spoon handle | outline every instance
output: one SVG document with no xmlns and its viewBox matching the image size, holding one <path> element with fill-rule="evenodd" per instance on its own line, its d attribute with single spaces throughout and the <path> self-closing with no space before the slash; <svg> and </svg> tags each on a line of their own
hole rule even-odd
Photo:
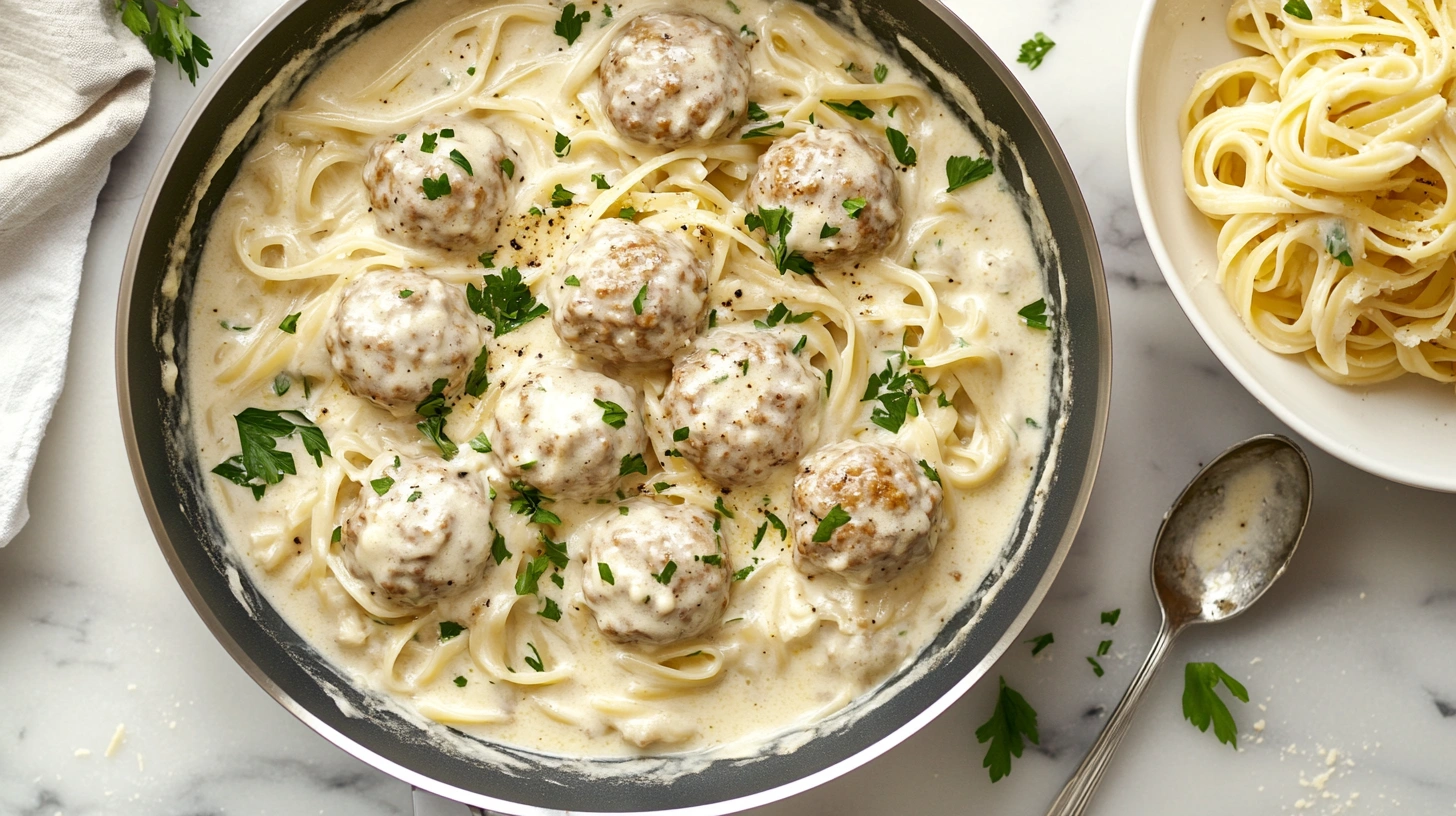
<svg viewBox="0 0 1456 816">
<path fill-rule="evenodd" d="M 1048 811 L 1048 816 L 1075 816 L 1082 813 L 1090 802 L 1114 752 L 1130 728 L 1133 713 L 1161 664 L 1181 626 L 1174 626 L 1164 613 L 1161 627 L 1147 659 L 1132 681 L 1122 700 L 1113 711 L 1103 730 L 1085 758 Z"/>
</svg>

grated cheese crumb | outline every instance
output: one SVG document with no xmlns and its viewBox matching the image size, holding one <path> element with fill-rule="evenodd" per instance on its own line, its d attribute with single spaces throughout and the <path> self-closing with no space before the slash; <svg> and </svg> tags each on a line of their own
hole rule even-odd
<svg viewBox="0 0 1456 816">
<path fill-rule="evenodd" d="M 125 724 L 119 724 L 116 729 L 105 752 L 107 758 L 114 756 L 119 749 L 125 737 Z"/>
</svg>

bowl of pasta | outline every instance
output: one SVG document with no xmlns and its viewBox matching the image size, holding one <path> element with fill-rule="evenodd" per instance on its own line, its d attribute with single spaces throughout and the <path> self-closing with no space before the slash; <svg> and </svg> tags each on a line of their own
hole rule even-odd
<svg viewBox="0 0 1456 816">
<path fill-rule="evenodd" d="M 340 748 L 419 787 L 496 812 L 730 812 L 784 797 L 862 765 L 920 728 L 984 675 L 1031 615 L 1065 557 L 1086 504 L 1103 439 L 1110 387 L 1109 313 L 1094 233 L 1070 170 L 1043 120 L 992 52 L 938 3 L 634 0 L 606 3 L 291 0 L 263 25 L 214 76 L 163 157 L 134 230 L 119 307 L 118 382 L 133 471 L 156 536 L 182 588 L 227 651 L 281 704 Z"/>
<path fill-rule="evenodd" d="M 1234 376 L 1281 420 L 1333 455 L 1383 478 L 1437 490 L 1456 491 L 1456 459 L 1436 453 L 1456 445 L 1451 383 L 1456 380 L 1456 343 L 1450 328 L 1456 313 L 1456 224 L 1448 192 L 1456 181 L 1456 135 L 1441 90 L 1455 74 L 1456 19 L 1447 4 L 1409 2 L 1341 3 L 1317 0 L 1153 0 L 1144 7 L 1129 82 L 1128 134 L 1134 191 L 1149 243 L 1176 298 L 1204 340 Z"/>
</svg>

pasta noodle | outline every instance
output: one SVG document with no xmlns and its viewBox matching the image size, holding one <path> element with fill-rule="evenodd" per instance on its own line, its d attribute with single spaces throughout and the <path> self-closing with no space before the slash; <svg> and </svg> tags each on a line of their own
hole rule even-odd
<svg viewBox="0 0 1456 816">
<path fill-rule="evenodd" d="M 1192 203 L 1219 223 L 1218 278 L 1229 301 L 1253 336 L 1265 347 L 1284 354 L 1300 354 L 1323 378 L 1342 385 L 1369 385 L 1412 373 L 1445 383 L 1456 381 L 1456 344 L 1450 332 L 1456 313 L 1456 204 L 1449 196 L 1456 178 L 1456 125 L 1448 111 L 1451 82 L 1456 76 L 1456 10 L 1441 0 L 1309 0 L 1310 20 L 1300 19 L 1275 0 L 1234 0 L 1226 25 L 1230 39 L 1258 52 L 1207 70 L 1194 85 L 1180 119 L 1185 189 Z"/>
<path fill-rule="evenodd" d="M 257 581 L 322 650 L 369 686 L 409 702 L 421 715 L 489 739 L 571 753 L 621 753 L 651 746 L 714 746 L 833 713 L 899 666 L 931 639 L 1007 538 L 1028 490 L 1047 410 L 1050 343 L 1014 313 L 1043 292 L 1027 230 L 1008 192 L 989 182 L 951 195 L 941 169 L 950 154 L 980 155 L 969 130 L 893 60 L 791 2 L 738 4 L 752 47 L 753 97 L 781 128 L 775 139 L 816 127 L 854 128 L 882 144 L 887 121 L 921 150 L 919 162 L 896 171 L 906 214 L 893 250 L 845 269 L 810 276 L 780 273 L 760 234 L 745 227 L 747 185 L 769 140 L 738 138 L 664 151 L 625 139 L 610 125 L 594 72 L 618 27 L 635 13 L 679 4 L 650 2 L 595 6 L 581 41 L 570 49 L 551 31 L 561 12 L 543 1 L 491 5 L 442 20 L 443 0 L 411 6 L 382 27 L 392 42 L 419 42 L 390 61 L 370 50 L 386 34 L 376 31 L 339 56 L 273 118 L 234 182 L 207 245 L 194 301 L 189 377 L 196 439 L 203 460 L 222 459 L 237 445 L 231 419 L 243 406 L 301 409 L 327 436 L 331 454 L 318 462 L 299 455 L 298 470 L 257 500 L 218 479 L 212 493 Z M 794 568 L 790 540 L 773 525 L 788 522 L 792 466 L 763 486 L 726 496 L 738 513 L 722 519 L 724 546 L 742 569 L 721 625 L 701 637 L 666 646 L 619 645 L 602 638 L 580 598 L 582 564 L 574 557 L 548 581 L 527 574 L 548 538 L 525 517 L 498 504 L 491 521 L 511 556 L 493 565 L 475 588 L 422 610 L 377 595 L 344 565 L 338 538 L 342 517 L 361 490 L 368 490 L 370 463 L 440 456 L 414 425 L 348 392 L 320 349 L 336 304 L 351 281 L 378 271 L 418 267 L 457 287 L 517 266 L 525 283 L 541 293 L 576 237 L 630 206 L 640 223 L 690 237 L 708 270 L 712 322 L 746 329 L 780 304 L 816 319 L 793 326 L 826 385 L 818 445 L 852 437 L 892 441 L 936 470 L 946 489 L 947 526 L 934 562 L 877 589 L 809 579 Z M 492 264 L 400 242 L 378 230 L 359 177 L 367 151 L 427 114 L 477 118 L 513 147 L 517 165 Z M 570 356 L 543 318 L 491 342 L 489 386 L 480 398 L 463 396 L 444 421 L 452 440 L 471 440 L 486 429 L 499 401 L 499 384 L 544 348 L 543 361 Z M 650 480 L 627 491 L 662 501 L 722 510 L 726 492 L 704 479 L 683 458 L 657 455 Z M 924 378 L 898 434 L 874 426 L 865 385 L 886 363 Z M 651 454 L 672 448 L 663 402 L 666 368 L 617 371 L 641 393 Z M 464 446 L 450 466 L 506 491 L 506 483 L 489 458 Z M 561 500 L 553 505 L 564 541 L 581 522 L 602 511 L 598 503 Z M 824 103 L 876 105 L 873 121 L 856 120 Z M 880 83 L 844 67 L 892 64 Z M 576 198 L 568 207 L 546 204 L 558 184 Z M 552 151 L 558 133 L 569 137 L 570 152 Z M 541 592 L 522 593 L 522 582 L 540 579 Z M 293 332 L 272 330 L 298 314 Z"/>
</svg>

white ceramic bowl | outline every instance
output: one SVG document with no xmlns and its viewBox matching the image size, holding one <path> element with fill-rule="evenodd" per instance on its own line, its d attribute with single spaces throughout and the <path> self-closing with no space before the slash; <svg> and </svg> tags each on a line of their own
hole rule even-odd
<svg viewBox="0 0 1456 816">
<path fill-rule="evenodd" d="M 1261 347 L 1244 327 L 1216 282 L 1215 225 L 1193 207 L 1184 194 L 1177 118 L 1196 77 L 1207 68 L 1246 54 L 1224 34 L 1229 0 L 1147 0 L 1139 25 L 1129 74 L 1128 133 L 1132 183 L 1140 216 L 1151 248 L 1174 295 L 1203 340 L 1244 387 L 1291 428 L 1331 454 L 1359 468 L 1396 482 L 1456 493 L 1456 389 L 1411 375 L 1374 387 L 1347 388 L 1324 381 L 1298 356 L 1281 355 Z"/>
</svg>

